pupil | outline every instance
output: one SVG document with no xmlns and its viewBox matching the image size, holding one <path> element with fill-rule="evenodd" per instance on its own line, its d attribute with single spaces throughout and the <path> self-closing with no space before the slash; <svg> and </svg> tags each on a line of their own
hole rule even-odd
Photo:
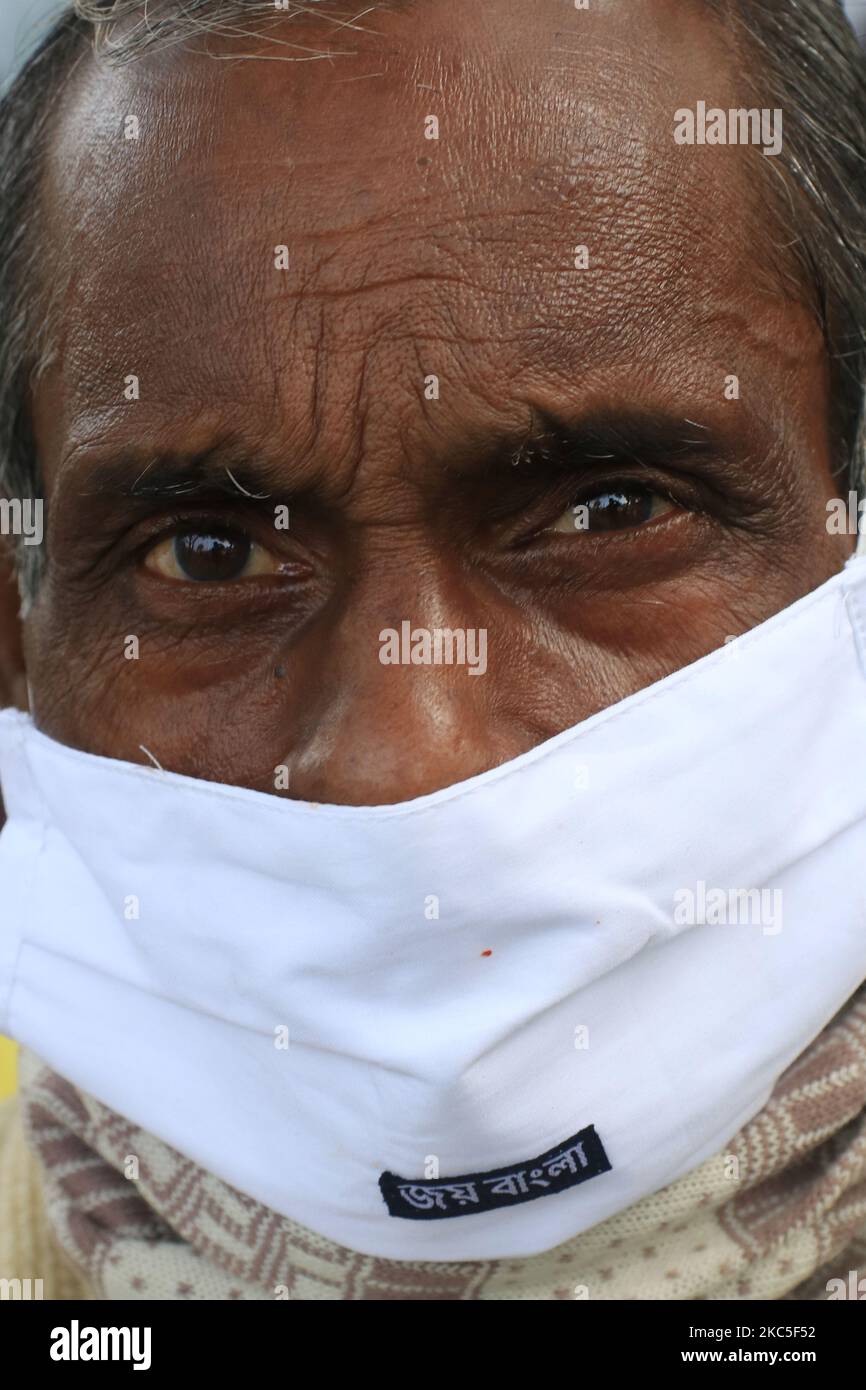
<svg viewBox="0 0 866 1390">
<path fill-rule="evenodd" d="M 587 502 L 591 530 L 604 530 L 639 525 L 650 519 L 652 512 L 652 494 L 637 488 L 630 490 L 613 490 L 598 494 Z"/>
<path fill-rule="evenodd" d="M 187 578 L 198 581 L 224 581 L 236 578 L 244 570 L 249 558 L 252 543 L 243 538 L 226 534 L 190 532 L 177 536 L 174 541 L 174 555 L 179 568 Z"/>
</svg>

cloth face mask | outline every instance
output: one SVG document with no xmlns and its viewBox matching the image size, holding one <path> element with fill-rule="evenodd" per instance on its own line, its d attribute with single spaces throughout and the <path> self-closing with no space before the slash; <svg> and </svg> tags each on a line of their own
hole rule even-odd
<svg viewBox="0 0 866 1390">
<path fill-rule="evenodd" d="M 0 777 L 9 820 L 0 838 L 0 1025 L 75 1084 L 254 1199 L 346 1246 L 378 1257 L 453 1260 L 517 1257 L 550 1249 L 672 1181 L 721 1149 L 765 1103 L 775 1082 L 866 977 L 866 560 L 858 558 L 818 590 L 721 649 L 494 770 L 410 802 L 378 807 L 315 806 L 82 753 L 49 739 L 13 710 L 0 715 Z"/>
</svg>

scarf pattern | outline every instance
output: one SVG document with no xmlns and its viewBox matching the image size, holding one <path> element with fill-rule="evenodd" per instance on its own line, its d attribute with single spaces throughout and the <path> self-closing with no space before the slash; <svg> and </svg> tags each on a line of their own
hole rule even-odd
<svg viewBox="0 0 866 1390">
<path fill-rule="evenodd" d="M 726 1150 L 661 1190 L 553 1249 L 529 1258 L 450 1262 L 394 1260 L 367 1256 L 341 1246 L 247 1197 L 82 1091 L 22 1048 L 20 1073 L 25 1129 L 41 1163 L 49 1221 L 67 1256 L 85 1272 L 98 1299 L 395 1300 L 828 1299 L 828 1281 L 866 1275 L 866 986 L 862 987 L 779 1080 L 767 1105 L 729 1143 Z"/>
</svg>

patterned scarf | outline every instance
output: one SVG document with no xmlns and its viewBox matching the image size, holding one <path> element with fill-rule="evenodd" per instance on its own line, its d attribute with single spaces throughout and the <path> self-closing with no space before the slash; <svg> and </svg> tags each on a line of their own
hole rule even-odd
<svg viewBox="0 0 866 1390">
<path fill-rule="evenodd" d="M 20 1075 L 26 1131 L 41 1160 L 49 1218 L 60 1245 L 88 1278 L 96 1297 L 111 1299 L 473 1300 L 624 1299 L 828 1299 L 831 1278 L 853 1288 L 866 1272 L 866 985 L 782 1076 L 765 1108 L 737 1134 L 724 1151 L 671 1185 L 545 1254 L 512 1260 L 446 1262 L 393 1260 L 366 1256 L 338 1245 L 245 1196 L 75 1087 L 22 1048 Z"/>
</svg>

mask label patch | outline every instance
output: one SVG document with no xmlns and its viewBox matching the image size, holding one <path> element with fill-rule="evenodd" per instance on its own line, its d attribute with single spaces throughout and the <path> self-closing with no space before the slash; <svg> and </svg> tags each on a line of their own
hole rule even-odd
<svg viewBox="0 0 866 1390">
<path fill-rule="evenodd" d="M 386 1171 L 379 1177 L 379 1185 L 390 1215 L 415 1220 L 437 1220 L 506 1208 L 566 1190 L 610 1170 L 612 1166 L 594 1126 L 589 1126 L 536 1158 L 497 1169 L 467 1174 L 431 1182 L 404 1178 Z"/>
</svg>

